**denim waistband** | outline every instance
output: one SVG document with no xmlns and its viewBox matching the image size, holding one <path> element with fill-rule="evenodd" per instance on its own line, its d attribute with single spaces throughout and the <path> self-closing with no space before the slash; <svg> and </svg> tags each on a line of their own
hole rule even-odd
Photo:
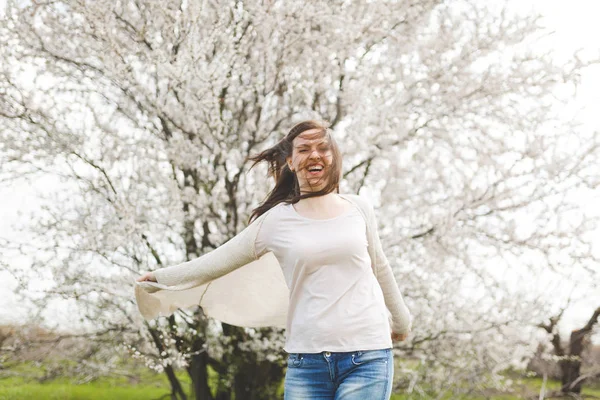
<svg viewBox="0 0 600 400">
<path fill-rule="evenodd" d="M 289 356 L 293 358 L 321 359 L 325 357 L 332 360 L 338 359 L 345 358 L 349 356 L 359 356 L 365 353 L 372 353 L 381 352 L 382 355 L 391 352 L 391 347 L 386 349 L 370 350 L 362 350 L 347 352 L 333 352 L 325 351 L 318 353 L 289 353 Z"/>
</svg>

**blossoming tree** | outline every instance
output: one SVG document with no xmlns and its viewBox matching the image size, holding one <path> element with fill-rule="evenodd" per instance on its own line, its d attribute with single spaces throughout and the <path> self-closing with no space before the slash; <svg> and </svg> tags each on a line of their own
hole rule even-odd
<svg viewBox="0 0 600 400">
<path fill-rule="evenodd" d="M 571 194 L 592 192 L 599 183 L 591 168 L 598 151 L 598 138 L 563 123 L 554 114 L 560 103 L 553 94 L 557 86 L 569 88 L 587 63 L 576 58 L 560 67 L 548 56 L 531 50 L 538 28 L 536 18 L 465 0 L 356 1 L 248 1 L 60 0 L 51 2 L 9 1 L 0 28 L 1 46 L 0 153 L 3 179 L 55 176 L 62 182 L 27 230 L 36 234 L 37 251 L 27 251 L 34 271 L 47 273 L 52 283 L 42 301 L 58 296 L 77 300 L 83 319 L 169 377 L 175 398 L 186 398 L 172 367 L 186 367 L 197 399 L 272 398 L 283 376 L 281 331 L 242 329 L 206 319 L 200 309 L 183 311 L 147 324 L 138 316 L 132 296 L 133 278 L 143 271 L 183 262 L 217 247 L 245 227 L 250 210 L 263 199 L 271 184 L 262 168 L 250 171 L 246 157 L 278 141 L 295 122 L 307 118 L 328 119 L 345 155 L 343 191 L 366 194 L 377 204 L 381 236 L 415 321 L 410 340 L 398 345 L 399 354 L 413 361 L 402 365 L 399 384 L 408 391 L 440 393 L 501 384 L 500 373 L 531 338 L 526 328 L 550 298 L 545 290 L 502 278 L 500 271 L 511 271 L 528 280 L 551 267 L 556 274 L 566 273 L 565 266 L 594 274 L 586 235 L 593 227 Z M 215 396 L 208 387 L 208 367 L 219 373 Z M 12 267 L 26 284 L 33 272 Z M 15 254 L 7 243 L 4 260 Z"/>
</svg>

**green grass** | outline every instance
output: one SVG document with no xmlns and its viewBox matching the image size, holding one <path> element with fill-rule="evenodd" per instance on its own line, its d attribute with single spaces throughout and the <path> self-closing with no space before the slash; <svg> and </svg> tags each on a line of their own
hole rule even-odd
<svg viewBox="0 0 600 400">
<path fill-rule="evenodd" d="M 127 383 L 125 379 L 120 378 L 102 379 L 94 382 L 83 384 L 78 384 L 63 378 L 49 382 L 41 383 L 34 381 L 28 381 L 21 378 L 9 378 L 0 380 L 0 400 L 24 400 L 28 399 L 71 400 L 98 400 L 102 399 L 119 400 L 144 400 L 161 398 L 170 392 L 167 380 L 161 374 L 156 374 L 152 380 L 146 380 L 138 384 Z M 472 400 L 514 400 L 524 398 L 521 394 L 497 394 L 493 395 L 468 397 Z M 533 378 L 525 381 L 530 393 L 538 393 L 541 386 L 541 379 Z M 584 388 L 584 395 L 600 397 L 600 388 Z M 394 394 L 391 400 L 405 400 L 416 397 L 404 394 Z M 556 390 L 559 386 L 559 382 L 548 382 L 547 390 Z M 448 395 L 445 399 L 453 399 L 452 395 Z M 186 381 L 185 386 L 186 392 L 189 387 Z"/>
<path fill-rule="evenodd" d="M 101 399 L 120 400 L 145 400 L 158 399 L 162 397 L 167 398 L 170 391 L 168 380 L 164 374 L 157 374 L 147 369 L 139 369 L 126 376 L 104 377 L 92 382 L 81 384 L 75 380 L 63 377 L 42 383 L 35 379 L 43 375 L 43 368 L 32 364 L 22 364 L 10 370 L 29 377 L 18 377 L 0 378 L 0 400 L 25 400 L 29 399 L 42 400 L 97 400 Z M 542 385 L 542 378 L 526 378 L 520 379 L 515 377 L 514 393 L 510 394 L 502 393 L 489 393 L 485 396 L 476 396 L 468 397 L 469 400 L 511 400 L 522 399 L 527 395 L 534 395 L 538 393 Z M 584 385 L 583 396 L 592 396 L 600 399 L 600 386 L 592 387 Z M 185 371 L 179 371 L 178 376 L 188 396 L 191 383 L 189 377 Z M 416 398 L 415 394 L 393 394 L 391 400 L 406 400 Z M 547 381 L 546 390 L 550 391 L 559 390 L 560 383 L 556 381 Z M 215 385 L 216 375 L 211 373 L 210 379 Z M 443 398 L 449 400 L 456 399 L 451 394 Z"/>
<path fill-rule="evenodd" d="M 8 382 L 4 379 L 0 384 L 0 400 L 44 399 L 69 400 L 86 400 L 115 399 L 141 400 L 156 399 L 168 394 L 169 390 L 168 385 L 146 386 L 133 386 L 123 387 L 111 385 L 108 383 L 90 383 L 81 385 L 77 385 L 66 383 L 53 382 L 41 384 L 33 383 L 22 383 Z"/>
<path fill-rule="evenodd" d="M 582 390 L 582 395 L 585 396 L 600 398 L 600 384 L 588 384 L 584 383 Z M 542 386 L 543 380 L 542 378 L 528 378 L 525 382 L 528 386 L 536 390 L 538 394 Z M 551 391 L 556 391 L 560 389 L 561 385 L 560 381 L 550 381 L 550 380 L 546 382 L 546 392 Z"/>
<path fill-rule="evenodd" d="M 112 399 L 142 400 L 157 399 L 170 393 L 170 386 L 164 373 L 158 374 L 146 369 L 140 369 L 128 376 L 118 375 L 107 377 L 103 377 L 95 381 L 81 384 L 78 380 L 63 377 L 43 382 L 37 380 L 45 374 L 43 368 L 30 363 L 23 363 L 10 369 L 13 373 L 17 373 L 22 376 L 16 377 L 0 378 L 0 400 L 50 399 L 63 400 L 87 400 Z M 185 372 L 180 372 L 178 376 L 185 391 L 189 395 L 190 379 Z"/>
<path fill-rule="evenodd" d="M 476 395 L 465 397 L 460 397 L 461 399 L 470 400 L 521 400 L 525 398 L 539 395 L 543 382 L 543 378 L 518 378 L 514 379 L 513 388 L 511 393 L 492 393 L 491 391 L 486 395 Z M 594 385 L 584 385 L 581 396 L 585 399 L 600 399 L 600 384 Z M 552 391 L 556 392 L 561 388 L 560 381 L 547 380 L 545 390 L 546 394 Z M 414 394 L 411 396 L 407 394 L 393 394 L 390 400 L 405 400 L 418 398 Z M 453 400 L 457 398 L 451 394 L 443 397 L 444 400 Z M 573 399 L 569 397 L 568 399 Z"/>
</svg>

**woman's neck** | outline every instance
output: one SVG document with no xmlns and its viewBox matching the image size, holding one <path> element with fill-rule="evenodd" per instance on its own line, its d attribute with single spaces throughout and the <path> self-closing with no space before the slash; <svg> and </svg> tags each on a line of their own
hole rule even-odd
<svg viewBox="0 0 600 400">
<path fill-rule="evenodd" d="M 292 205 L 299 214 L 305 217 L 316 219 L 326 219 L 336 217 L 348 210 L 353 206 L 347 201 L 334 192 L 321 196 L 311 197 L 303 199 Z"/>
<path fill-rule="evenodd" d="M 347 202 L 336 193 L 332 192 L 325 195 L 306 198 L 300 200 L 294 205 L 296 210 L 303 211 L 310 213 L 314 213 L 327 212 L 336 209 Z"/>
<path fill-rule="evenodd" d="M 331 204 L 337 200 L 337 194 L 333 192 L 320 196 L 317 196 L 305 198 L 300 200 L 295 204 L 302 204 L 302 207 L 306 209 L 319 209 L 323 207 Z"/>
</svg>

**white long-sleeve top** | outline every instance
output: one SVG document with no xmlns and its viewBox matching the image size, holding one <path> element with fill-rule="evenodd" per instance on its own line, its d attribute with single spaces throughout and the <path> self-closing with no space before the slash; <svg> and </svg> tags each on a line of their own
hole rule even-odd
<svg viewBox="0 0 600 400">
<path fill-rule="evenodd" d="M 410 332 L 411 318 L 380 243 L 374 211 L 370 203 L 357 195 L 340 195 L 356 207 L 333 219 L 323 220 L 309 219 L 298 214 L 290 204 L 279 204 L 259 217 L 232 239 L 218 248 L 194 260 L 154 271 L 158 282 L 136 282 L 136 299 L 141 313 L 147 319 L 169 314 L 181 307 L 200 305 L 206 314 L 214 318 L 234 325 L 251 327 L 270 326 L 286 327 L 286 351 L 300 353 L 365 350 L 391 347 L 390 330 L 386 309 L 391 313 L 391 330 L 397 333 Z"/>
</svg>

